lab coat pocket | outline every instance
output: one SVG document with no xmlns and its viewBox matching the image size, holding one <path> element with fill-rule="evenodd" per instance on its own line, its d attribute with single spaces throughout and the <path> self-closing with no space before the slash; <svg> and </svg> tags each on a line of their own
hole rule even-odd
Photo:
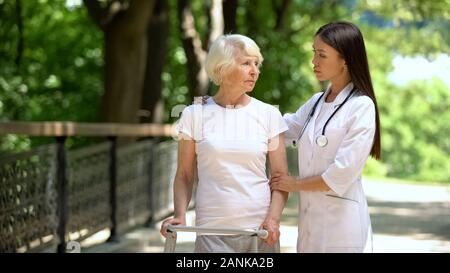
<svg viewBox="0 0 450 273">
<path fill-rule="evenodd" d="M 321 153 L 324 158 L 329 159 L 334 159 L 336 156 L 337 151 L 342 142 L 345 135 L 346 129 L 344 128 L 327 128 L 325 133 L 328 140 L 328 142 L 326 146 L 321 148 Z"/>
<path fill-rule="evenodd" d="M 359 205 L 357 201 L 341 197 L 330 195 L 326 195 L 326 204 L 327 208 L 326 218 L 327 240 L 327 248 L 333 249 L 360 248 L 363 246 L 362 233 L 362 228 Z"/>
</svg>

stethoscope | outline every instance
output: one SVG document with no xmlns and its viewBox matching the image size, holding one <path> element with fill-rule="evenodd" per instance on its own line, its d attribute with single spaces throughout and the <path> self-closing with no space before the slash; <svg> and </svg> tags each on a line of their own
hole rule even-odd
<svg viewBox="0 0 450 273">
<path fill-rule="evenodd" d="M 326 127 L 331 119 L 348 100 L 352 95 L 356 89 L 355 87 L 354 87 L 349 94 L 345 99 L 334 112 L 333 112 L 324 125 L 322 129 L 322 134 L 317 137 L 315 141 L 318 146 L 321 147 L 325 147 L 328 143 L 328 139 L 325 135 Z M 314 114 L 317 107 L 320 101 L 326 92 L 324 91 L 315 103 L 308 116 L 304 126 L 303 127 L 297 140 L 297 144 L 305 132 L 305 130 Z M 295 141 L 294 144 L 295 146 Z"/>
</svg>

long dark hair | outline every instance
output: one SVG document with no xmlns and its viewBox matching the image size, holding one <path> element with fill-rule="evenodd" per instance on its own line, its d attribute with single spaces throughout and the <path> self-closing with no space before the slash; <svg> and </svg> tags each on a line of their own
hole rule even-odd
<svg viewBox="0 0 450 273">
<path fill-rule="evenodd" d="M 320 37 L 325 43 L 337 50 L 345 61 L 352 81 L 354 85 L 360 93 L 366 95 L 371 98 L 375 106 L 376 116 L 376 128 L 373 145 L 370 154 L 376 159 L 380 159 L 381 155 L 381 142 L 380 123 L 379 112 L 370 74 L 363 36 L 358 27 L 351 23 L 342 21 L 329 23 L 319 28 L 315 35 Z"/>
</svg>

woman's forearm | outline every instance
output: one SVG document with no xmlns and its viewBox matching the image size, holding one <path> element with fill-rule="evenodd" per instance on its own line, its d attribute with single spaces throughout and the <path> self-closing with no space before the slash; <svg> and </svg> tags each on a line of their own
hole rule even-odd
<svg viewBox="0 0 450 273">
<path fill-rule="evenodd" d="M 270 206 L 269 211 L 267 217 L 268 218 L 275 220 L 278 222 L 281 220 L 282 211 L 283 211 L 285 205 L 288 198 L 288 194 L 287 192 L 277 191 L 273 191 L 272 193 Z"/>
<path fill-rule="evenodd" d="M 192 192 L 194 179 L 181 175 L 176 175 L 174 183 L 174 218 L 180 218 L 180 217 L 184 219 L 191 198 Z"/>
<path fill-rule="evenodd" d="M 288 169 L 286 151 L 284 141 L 284 132 L 275 137 L 269 141 L 270 145 L 269 154 L 268 152 L 271 171 L 273 173 L 279 173 L 287 175 L 288 173 Z M 281 215 L 285 205 L 288 198 L 288 192 L 278 191 L 276 190 L 271 192 L 271 202 L 267 218 L 271 218 L 280 221 Z"/>
<path fill-rule="evenodd" d="M 330 190 L 330 189 L 326 183 L 320 175 L 319 176 L 315 176 L 302 179 L 297 179 L 297 191 L 326 191 Z"/>
</svg>

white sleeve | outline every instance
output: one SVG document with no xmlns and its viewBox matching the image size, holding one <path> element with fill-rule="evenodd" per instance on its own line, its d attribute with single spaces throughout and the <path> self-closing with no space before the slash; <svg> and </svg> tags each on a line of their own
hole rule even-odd
<svg viewBox="0 0 450 273">
<path fill-rule="evenodd" d="M 307 116 L 321 94 L 320 92 L 314 95 L 294 113 L 286 113 L 283 117 L 288 127 L 288 131 L 285 132 L 285 141 L 286 145 L 290 145 L 294 143 L 294 141 L 297 142 L 301 131 L 307 120 Z"/>
<path fill-rule="evenodd" d="M 193 114 L 190 107 L 186 107 L 183 111 L 177 125 L 177 129 L 178 133 L 182 133 L 190 137 L 191 138 L 193 138 L 194 134 L 194 127 Z"/>
<path fill-rule="evenodd" d="M 300 117 L 302 116 L 301 111 L 304 107 L 302 107 L 298 109 L 296 113 L 287 113 L 283 115 L 283 118 L 286 123 L 288 127 L 288 129 L 285 133 L 285 141 L 286 145 L 291 145 L 295 143 L 293 142 L 297 142 L 301 129 L 304 125 L 299 122 L 301 122 L 301 118 Z"/>
<path fill-rule="evenodd" d="M 371 99 L 366 96 L 357 97 L 358 101 L 354 105 L 353 109 L 350 109 L 350 114 L 345 125 L 348 129 L 338 150 L 334 161 L 321 176 L 328 186 L 339 196 L 343 196 L 349 187 L 361 174 L 372 147 L 373 143 L 376 126 L 375 115 L 375 107 Z"/>
<path fill-rule="evenodd" d="M 281 115 L 280 111 L 276 108 L 272 106 L 270 106 L 269 113 L 270 113 L 269 120 L 269 139 L 270 139 L 277 136 L 282 133 L 288 130 L 288 126 L 287 126 L 285 121 Z"/>
</svg>

